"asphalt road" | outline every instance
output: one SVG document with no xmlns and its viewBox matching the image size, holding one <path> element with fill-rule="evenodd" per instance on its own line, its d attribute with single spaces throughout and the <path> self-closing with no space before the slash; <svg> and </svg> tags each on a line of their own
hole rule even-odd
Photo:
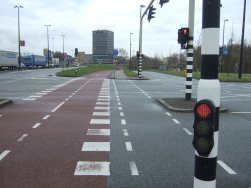
<svg viewBox="0 0 251 188">
<path fill-rule="evenodd" d="M 194 167 L 194 149 L 192 145 L 193 134 L 193 114 L 169 111 L 157 102 L 156 98 L 185 97 L 185 78 L 157 73 L 147 72 L 142 73 L 150 80 L 119 80 L 107 79 L 111 72 L 98 72 L 79 79 L 52 77 L 54 69 L 34 70 L 26 72 L 21 71 L 0 75 L 1 97 L 13 99 L 16 103 L 0 109 L 0 177 L 1 187 L 109 187 L 113 188 L 128 187 L 157 187 L 177 187 L 182 188 L 193 187 Z M 221 83 L 222 90 L 221 104 L 228 108 L 228 112 L 220 114 L 220 134 L 217 173 L 217 187 L 226 188 L 249 188 L 251 184 L 250 134 L 251 93 L 251 83 Z M 198 81 L 193 80 L 193 96 L 195 99 Z"/>
</svg>

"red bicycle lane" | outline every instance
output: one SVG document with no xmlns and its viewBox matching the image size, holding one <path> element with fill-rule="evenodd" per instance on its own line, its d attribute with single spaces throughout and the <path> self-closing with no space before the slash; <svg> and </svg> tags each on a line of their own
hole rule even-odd
<svg viewBox="0 0 251 188">
<path fill-rule="evenodd" d="M 105 80 L 110 75 L 110 71 L 94 73 L 87 76 L 88 79 L 81 79 L 73 82 L 39 99 L 23 104 L 24 105 L 28 104 L 37 111 L 41 110 L 39 115 L 34 118 L 40 123 L 37 127 L 25 126 L 19 129 L 20 132 L 25 130 L 28 136 L 23 137 L 22 141 L 18 141 L 12 142 L 9 147 L 11 151 L 7 156 L 0 160 L 0 179 L 2 187 L 99 187 L 106 187 L 109 174 L 109 117 L 109 80 Z M 53 102 L 53 108 L 47 106 L 48 109 L 41 108 L 41 106 L 37 107 L 36 103 L 42 103 L 42 106 Z M 8 144 L 3 145 L 6 148 Z"/>
</svg>

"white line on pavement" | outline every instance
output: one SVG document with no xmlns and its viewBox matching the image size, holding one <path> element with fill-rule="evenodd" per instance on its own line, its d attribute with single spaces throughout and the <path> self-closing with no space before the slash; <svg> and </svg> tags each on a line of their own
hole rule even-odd
<svg viewBox="0 0 251 188">
<path fill-rule="evenodd" d="M 27 138 L 28 134 L 25 134 L 16 141 L 23 141 L 26 136 Z"/>
<path fill-rule="evenodd" d="M 130 161 L 129 164 L 131 170 L 131 174 L 134 175 L 139 175 L 139 173 L 135 162 L 134 161 Z"/>
<path fill-rule="evenodd" d="M 222 161 L 218 160 L 217 159 L 217 163 L 223 168 L 230 174 L 238 174 L 234 171 Z"/>
<path fill-rule="evenodd" d="M 128 130 L 127 129 L 123 129 L 123 132 L 124 136 L 129 136 Z"/>
<path fill-rule="evenodd" d="M 131 142 L 125 142 L 127 151 L 133 151 L 132 147 Z"/>
<path fill-rule="evenodd" d="M 41 125 L 41 123 L 37 123 L 31 128 L 36 128 Z"/>
<path fill-rule="evenodd" d="M 191 133 L 188 129 L 184 128 L 182 129 L 189 135 L 193 135 L 193 133 Z"/>
<path fill-rule="evenodd" d="M 122 125 L 126 125 L 126 120 L 125 119 L 121 119 L 121 123 Z"/>
<path fill-rule="evenodd" d="M 180 122 L 176 119 L 172 119 L 176 124 L 180 124 Z"/>
<path fill-rule="evenodd" d="M 8 153 L 9 155 L 10 151 L 11 150 L 5 150 L 0 156 L 0 161 L 6 156 L 7 156 Z"/>
<path fill-rule="evenodd" d="M 52 112 L 54 112 L 62 106 L 65 102 L 61 102 L 58 106 L 51 111 Z"/>
<path fill-rule="evenodd" d="M 45 120 L 49 118 L 50 116 L 51 115 L 46 115 L 46 117 L 45 115 L 43 119 Z"/>
</svg>

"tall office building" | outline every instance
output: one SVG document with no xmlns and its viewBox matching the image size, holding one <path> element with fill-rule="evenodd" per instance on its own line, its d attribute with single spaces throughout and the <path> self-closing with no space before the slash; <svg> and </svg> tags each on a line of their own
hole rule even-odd
<svg viewBox="0 0 251 188">
<path fill-rule="evenodd" d="M 92 35 L 93 43 L 93 49 L 92 47 L 93 55 L 93 63 L 98 64 L 112 64 L 113 62 L 114 41 L 114 32 L 107 30 L 95 30 L 97 31 L 93 31 Z"/>
</svg>

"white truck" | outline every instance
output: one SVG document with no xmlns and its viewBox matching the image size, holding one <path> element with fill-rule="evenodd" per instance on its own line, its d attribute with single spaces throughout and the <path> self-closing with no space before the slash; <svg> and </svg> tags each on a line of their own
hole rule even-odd
<svg viewBox="0 0 251 188">
<path fill-rule="evenodd" d="M 13 70 L 19 68 L 18 59 L 18 53 L 16 52 L 6 51 L 0 50 L 0 70 L 4 70 L 8 69 L 9 70 Z"/>
<path fill-rule="evenodd" d="M 52 59 L 54 66 L 54 67 L 58 67 L 59 65 L 59 58 L 52 58 Z"/>
</svg>

